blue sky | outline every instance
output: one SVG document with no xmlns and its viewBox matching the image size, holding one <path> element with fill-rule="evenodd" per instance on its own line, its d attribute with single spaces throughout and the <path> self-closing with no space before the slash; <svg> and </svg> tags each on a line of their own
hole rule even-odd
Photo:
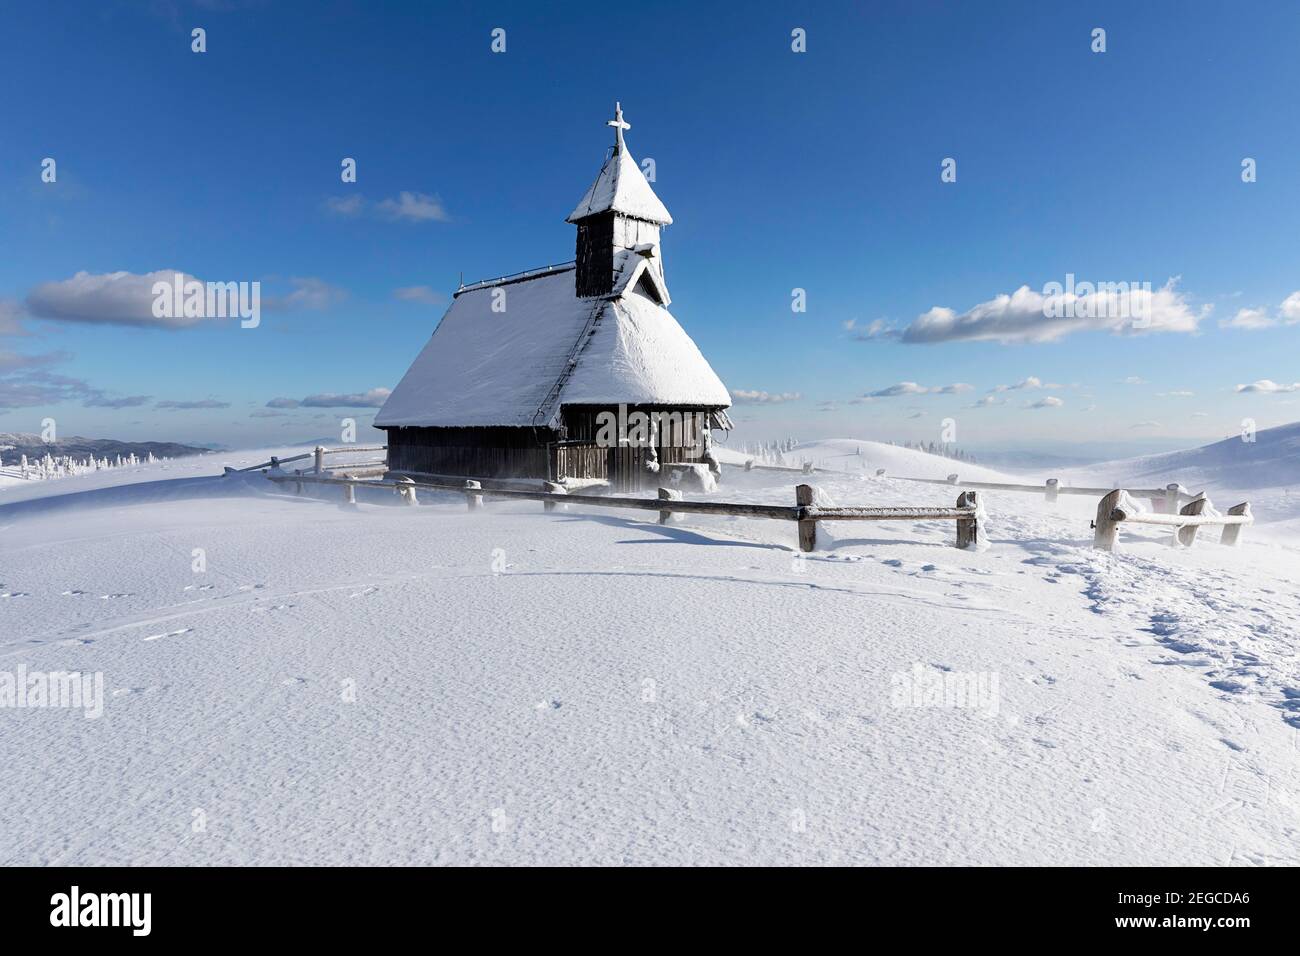
<svg viewBox="0 0 1300 956">
<path fill-rule="evenodd" d="M 7 3 L 0 38 L 0 431 L 37 431 L 52 416 L 63 434 L 252 445 L 337 434 L 340 417 L 369 421 L 377 389 L 392 388 L 433 329 L 461 273 L 469 281 L 572 258 L 573 228 L 562 221 L 595 176 L 611 138 L 604 122 L 621 99 L 633 156 L 655 160 L 656 190 L 675 218 L 663 241 L 674 312 L 734 393 L 759 393 L 737 406 L 738 439 L 783 436 L 938 440 L 941 419 L 955 418 L 959 445 L 975 449 L 1068 443 L 1079 448 L 1166 448 L 1235 433 L 1246 416 L 1264 427 L 1300 418 L 1300 391 L 1236 391 L 1239 384 L 1300 382 L 1300 296 L 1300 211 L 1300 6 L 1276 3 L 899 3 L 567 5 L 464 3 L 91 2 Z M 917 318 L 939 307 L 960 316 L 1024 285 L 1036 292 L 1071 273 L 1080 281 L 1178 283 L 1163 298 L 1157 332 L 1118 334 L 1101 322 L 1071 331 L 1039 325 L 991 338 L 915 342 Z M 176 269 L 212 281 L 262 281 L 265 313 L 258 329 L 210 321 L 179 329 L 122 323 L 121 310 L 84 292 L 73 277 Z M 358 182 L 340 182 L 341 158 L 357 159 Z M 207 53 L 191 52 L 191 28 L 207 30 Z M 312 397 L 311 407 L 267 408 L 268 401 Z M 57 182 L 41 182 L 43 158 L 57 160 Z M 807 312 L 791 311 L 792 289 L 806 289 Z M 957 182 L 941 182 L 943 159 L 956 159 Z M 489 49 L 495 27 L 506 29 L 506 53 Z M 791 51 L 792 29 L 806 30 L 807 52 Z M 1106 29 L 1106 52 L 1091 52 L 1093 28 Z M 1257 182 L 1241 181 L 1245 157 L 1256 160 Z"/>
</svg>

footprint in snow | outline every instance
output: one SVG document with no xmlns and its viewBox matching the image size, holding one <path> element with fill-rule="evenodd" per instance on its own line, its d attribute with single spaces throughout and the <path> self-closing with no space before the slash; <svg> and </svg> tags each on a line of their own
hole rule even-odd
<svg viewBox="0 0 1300 956">
<path fill-rule="evenodd" d="M 133 596 L 133 594 L 129 592 L 121 592 L 115 593 L 103 594 L 99 596 L 101 600 L 119 599 L 126 597 Z"/>
<path fill-rule="evenodd" d="M 902 560 L 894 558 L 881 561 L 884 565 L 896 568 L 901 568 L 905 564 Z"/>
<path fill-rule="evenodd" d="M 8 599 L 11 598 L 18 598 L 30 596 L 30 594 L 26 592 L 5 592 L 0 594 L 0 598 Z"/>
<path fill-rule="evenodd" d="M 350 595 L 348 595 L 352 598 L 367 596 L 377 592 L 379 588 L 371 586 Z"/>
<path fill-rule="evenodd" d="M 61 596 L 84 596 L 87 592 L 81 590 L 74 589 L 61 592 Z"/>
<path fill-rule="evenodd" d="M 292 677 L 286 679 L 281 682 L 282 686 L 293 686 L 305 684 L 308 682 L 306 678 L 296 677 Z"/>
<path fill-rule="evenodd" d="M 1227 693 L 1240 693 L 1246 689 L 1246 685 L 1236 681 L 1224 679 L 1226 680 L 1219 680 L 1211 681 L 1209 686 Z"/>
<path fill-rule="evenodd" d="M 549 709 L 557 710 L 562 707 L 562 702 L 558 700 L 553 699 L 551 700 L 544 700 L 539 702 L 535 705 L 535 709 L 541 711 Z"/>
</svg>

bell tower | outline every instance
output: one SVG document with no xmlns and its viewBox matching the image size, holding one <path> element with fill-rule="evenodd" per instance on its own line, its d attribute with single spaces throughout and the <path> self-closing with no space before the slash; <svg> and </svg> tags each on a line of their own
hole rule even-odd
<svg viewBox="0 0 1300 956">
<path fill-rule="evenodd" d="M 597 178 L 582 200 L 566 220 L 577 227 L 575 255 L 576 265 L 575 287 L 578 297 L 591 297 L 609 294 L 613 288 L 617 273 L 629 250 L 653 260 L 662 280 L 662 260 L 659 254 L 660 230 L 673 221 L 626 147 L 623 133 L 632 127 L 624 119 L 620 104 L 616 104 L 615 118 L 606 124 L 615 129 L 615 143 Z"/>
</svg>

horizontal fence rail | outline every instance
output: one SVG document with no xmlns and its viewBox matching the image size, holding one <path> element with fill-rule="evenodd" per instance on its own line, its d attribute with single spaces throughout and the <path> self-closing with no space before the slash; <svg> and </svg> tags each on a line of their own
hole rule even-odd
<svg viewBox="0 0 1300 956">
<path fill-rule="evenodd" d="M 708 501 L 685 501 L 678 490 L 659 488 L 658 499 L 569 493 L 558 483 L 546 482 L 547 491 L 498 488 L 485 491 L 480 481 L 445 482 L 421 481 L 405 478 L 392 481 L 374 481 L 300 473 L 267 475 L 268 479 L 279 484 L 293 484 L 298 495 L 308 483 L 341 487 L 345 503 L 355 503 L 356 487 L 391 489 L 409 505 L 418 504 L 417 489 L 423 489 L 464 494 L 469 510 L 481 509 L 485 498 L 504 500 L 517 499 L 542 501 L 546 510 L 569 504 L 659 512 L 659 523 L 666 524 L 674 513 L 751 517 L 797 522 L 800 547 L 804 552 L 814 551 L 818 521 L 894 520 L 954 520 L 957 526 L 957 547 L 974 548 L 979 538 L 978 523 L 982 516 L 975 491 L 963 491 L 954 508 L 921 506 L 871 507 L 835 507 L 814 505 L 814 489 L 808 485 L 797 485 L 795 506 Z"/>
<path fill-rule="evenodd" d="M 799 466 L 778 465 L 757 463 L 752 459 L 748 459 L 743 464 L 724 461 L 720 463 L 724 466 L 742 468 L 746 471 L 770 471 L 807 474 L 818 473 L 844 476 L 849 477 L 858 477 L 857 473 L 816 467 L 810 462 L 806 462 Z"/>
<path fill-rule="evenodd" d="M 1156 525 L 1176 528 L 1176 543 L 1189 547 L 1194 543 L 1198 529 L 1206 525 L 1217 525 L 1223 527 L 1220 543 L 1230 546 L 1238 544 L 1243 526 L 1254 523 L 1248 501 L 1231 507 L 1226 515 L 1219 514 L 1213 507 L 1208 497 L 1202 494 L 1192 499 L 1176 514 L 1144 512 L 1133 499 L 1132 494 L 1124 490 L 1112 490 L 1100 500 L 1094 524 L 1094 547 L 1107 551 L 1116 551 L 1120 523 Z"/>
<path fill-rule="evenodd" d="M 387 445 L 383 446 L 347 446 L 340 448 L 326 448 L 318 445 L 314 451 L 286 458 L 272 457 L 267 461 L 259 464 L 238 469 L 227 469 L 227 472 L 242 473 L 261 470 L 266 468 L 277 469 L 294 462 L 310 459 L 314 459 L 314 471 L 318 474 L 325 472 L 324 455 L 349 454 L 365 452 L 387 451 Z M 386 457 L 380 460 L 330 466 L 352 470 L 360 468 L 386 466 Z"/>
<path fill-rule="evenodd" d="M 1058 479 L 1053 478 L 1040 485 L 960 480 L 958 474 L 953 474 L 944 479 L 934 479 L 887 475 L 886 469 L 876 469 L 876 477 L 891 477 L 912 482 L 980 489 L 1043 494 L 1047 502 L 1056 502 L 1058 495 L 1077 495 L 1090 497 L 1107 494 L 1117 489 L 1100 487 L 1061 486 Z M 1154 508 L 1160 508 L 1169 515 L 1174 515 L 1181 504 L 1191 502 L 1197 497 L 1178 483 L 1170 483 L 1162 488 L 1135 488 L 1126 490 L 1131 497 L 1150 499 Z"/>
</svg>

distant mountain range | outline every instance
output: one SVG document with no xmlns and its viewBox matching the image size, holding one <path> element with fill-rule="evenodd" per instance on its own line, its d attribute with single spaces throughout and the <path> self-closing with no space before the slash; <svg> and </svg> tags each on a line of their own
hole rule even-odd
<svg viewBox="0 0 1300 956">
<path fill-rule="evenodd" d="M 131 442 L 112 439 L 97 439 L 74 436 L 48 443 L 43 441 L 39 435 L 30 433 L 0 433 L 0 458 L 6 466 L 15 463 L 25 454 L 29 460 L 44 457 L 47 453 L 54 457 L 69 456 L 80 459 L 90 456 L 113 459 L 120 455 L 124 457 L 134 454 L 139 458 L 146 458 L 150 453 L 159 458 L 176 458 L 207 453 L 209 449 L 172 442 Z"/>
</svg>

